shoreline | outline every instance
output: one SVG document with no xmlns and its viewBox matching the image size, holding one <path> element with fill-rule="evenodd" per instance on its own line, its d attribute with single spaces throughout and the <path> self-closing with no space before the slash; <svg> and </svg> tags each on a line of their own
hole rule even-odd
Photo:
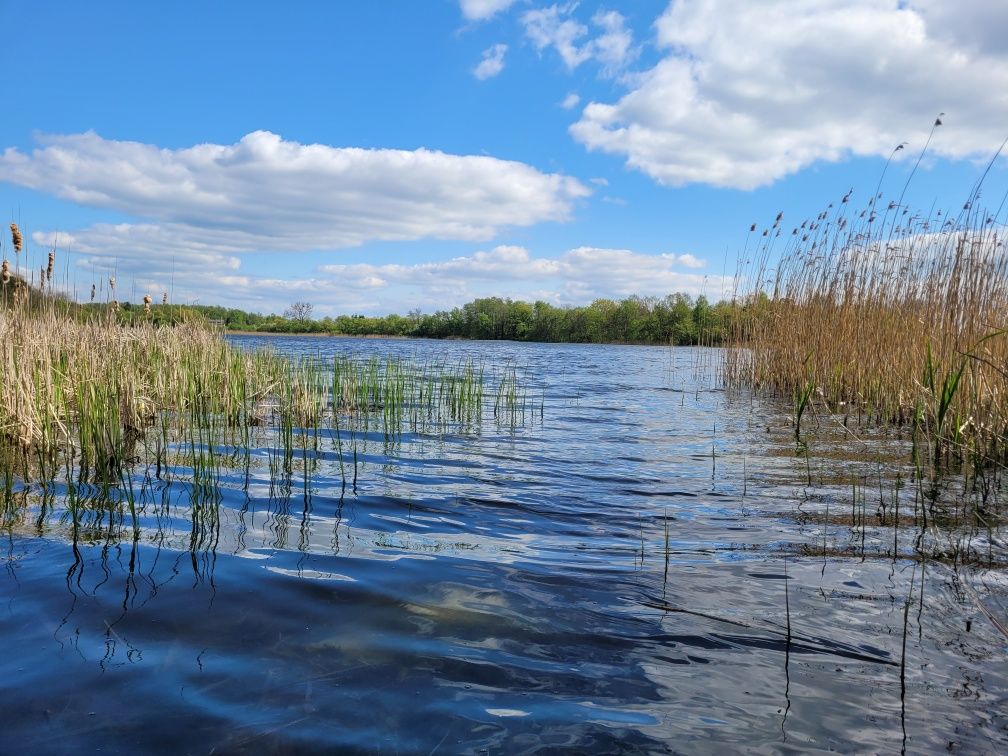
<svg viewBox="0 0 1008 756">
<path fill-rule="evenodd" d="M 236 330 L 223 329 L 224 335 L 245 336 L 293 337 L 302 338 L 312 337 L 325 338 L 344 338 L 367 339 L 391 339 L 404 340 L 422 338 L 418 337 L 391 335 L 369 334 L 362 335 L 333 333 L 329 332 L 282 332 L 260 331 Z"/>
<path fill-rule="evenodd" d="M 591 346 L 639 346 L 667 348 L 672 347 L 689 347 L 720 348 L 724 345 L 694 344 L 681 344 L 635 341 L 575 342 L 577 341 L 533 341 L 510 339 L 475 339 L 459 337 L 446 337 L 442 338 L 423 336 L 368 334 L 346 334 L 326 332 L 283 332 L 236 330 L 223 329 L 222 334 L 230 336 L 250 336 L 273 337 L 306 338 L 313 337 L 370 340 L 399 340 L 449 342 L 497 342 L 523 344 L 549 344 Z"/>
</svg>

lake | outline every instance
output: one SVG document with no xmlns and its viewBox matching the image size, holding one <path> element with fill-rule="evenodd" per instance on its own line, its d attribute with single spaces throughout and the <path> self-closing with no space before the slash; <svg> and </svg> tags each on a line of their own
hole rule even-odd
<svg viewBox="0 0 1008 756">
<path fill-rule="evenodd" d="M 238 347 L 307 355 L 400 356 L 420 363 L 472 361 L 494 371 L 513 366 L 526 392 L 521 415 L 494 416 L 492 390 L 478 421 L 387 436 L 376 428 L 362 434 L 351 477 L 325 438 L 311 473 L 277 481 L 269 443 L 253 449 L 250 466 L 225 469 L 212 491 L 137 473 L 137 519 L 109 510 L 79 521 L 68 515 L 65 489 L 28 491 L 28 514 L 6 523 L 0 574 L 0 718 L 5 752 L 210 752 L 515 753 L 569 749 L 580 752 L 1008 751 L 1008 643 L 980 607 L 1004 621 L 1008 587 L 998 531 L 927 532 L 925 539 L 965 543 L 966 566 L 916 557 L 914 528 L 881 525 L 895 506 L 912 515 L 915 501 L 906 471 L 908 441 L 887 428 L 866 428 L 854 436 L 824 412 L 812 423 L 805 450 L 794 439 L 791 404 L 719 387 L 716 351 L 657 347 L 230 336 Z"/>
</svg>

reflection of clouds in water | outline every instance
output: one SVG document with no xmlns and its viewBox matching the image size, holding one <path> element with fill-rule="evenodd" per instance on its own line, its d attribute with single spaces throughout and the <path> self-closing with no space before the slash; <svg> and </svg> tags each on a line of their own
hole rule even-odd
<svg viewBox="0 0 1008 756">
<path fill-rule="evenodd" d="M 41 502 L 34 492 L 13 530 L 10 563 L 19 585 L 0 627 L 40 695 L 60 702 L 64 678 L 78 691 L 95 687 L 88 671 L 113 647 L 105 667 L 129 664 L 158 673 L 158 684 L 142 689 L 150 706 L 194 720 L 239 727 L 280 749 L 310 741 L 351 750 L 350 728 L 368 743 L 429 752 L 440 740 L 511 752 L 541 745 L 544 732 L 574 749 L 596 750 L 726 747 L 779 750 L 784 709 L 789 745 L 829 744 L 844 750 L 892 750 L 899 745 L 899 680 L 892 667 L 859 656 L 898 660 L 904 605 L 914 568 L 904 561 L 791 558 L 795 545 L 821 542 L 823 497 L 844 501 L 838 478 L 801 500 L 794 495 L 805 479 L 804 460 L 794 459 L 786 408 L 727 396 L 692 378 L 693 352 L 620 347 L 383 343 L 377 349 L 508 355 L 544 375 L 550 386 L 541 424 L 512 433 L 486 427 L 478 434 L 407 439 L 391 452 L 372 442 L 355 493 L 340 487 L 336 462 L 322 459 L 307 486 L 296 472 L 286 486 L 271 486 L 265 455 L 250 470 L 247 495 L 243 471 L 223 473 L 219 502 L 208 498 L 195 522 L 185 484 L 136 491 L 137 530 L 128 512 L 88 498 L 76 542 L 80 561 L 72 575 L 74 532 L 59 499 L 36 527 Z M 947 731 L 960 727 L 966 746 L 989 742 L 997 724 L 936 690 L 960 691 L 967 676 L 986 712 L 997 712 L 1006 686 L 992 661 L 1002 646 L 976 618 L 970 637 L 962 638 L 963 600 L 945 587 L 947 575 L 929 565 L 919 629 L 916 602 L 910 613 L 907 725 L 916 747 L 934 751 Z M 834 447 L 814 461 L 825 478 L 857 461 L 853 447 Z M 793 643 L 786 644 L 781 550 L 787 551 Z M 112 723 L 121 717 L 121 691 L 96 704 Z M 310 349 L 350 348 L 333 340 L 304 340 Z M 53 673 L 52 637 L 68 649 Z M 65 616 L 74 607 L 54 637 L 44 618 Z M 851 529 L 829 525 L 828 538 L 845 539 Z M 695 613 L 662 612 L 663 602 Z M 798 500 L 809 518 L 792 518 Z M 716 477 L 710 462 L 712 441 L 717 449 Z M 139 688 L 117 676 L 131 696 Z M 353 723 L 338 732 L 327 723 Z"/>
</svg>

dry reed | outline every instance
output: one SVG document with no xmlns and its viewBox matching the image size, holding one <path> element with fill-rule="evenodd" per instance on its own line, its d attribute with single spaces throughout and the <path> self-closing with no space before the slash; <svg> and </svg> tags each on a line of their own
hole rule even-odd
<svg viewBox="0 0 1008 756">
<path fill-rule="evenodd" d="M 875 193 L 860 210 L 852 209 L 849 191 L 839 202 L 786 233 L 779 216 L 738 271 L 736 330 L 725 360 L 725 375 L 728 385 L 745 385 L 797 398 L 811 391 L 815 401 L 850 416 L 880 422 L 909 423 L 932 442 L 936 466 L 951 461 L 1002 465 L 1008 453 L 1008 319 L 1008 261 L 998 216 L 978 209 L 979 181 L 957 217 L 913 214 L 898 201 L 885 202 Z"/>
</svg>

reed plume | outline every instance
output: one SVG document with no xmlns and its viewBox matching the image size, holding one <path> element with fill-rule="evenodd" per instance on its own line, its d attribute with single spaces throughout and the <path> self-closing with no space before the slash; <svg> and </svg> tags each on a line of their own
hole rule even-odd
<svg viewBox="0 0 1008 756">
<path fill-rule="evenodd" d="M 17 223 L 11 223 L 10 228 L 13 246 L 16 253 L 20 253 L 23 248 L 23 238 Z"/>
</svg>

